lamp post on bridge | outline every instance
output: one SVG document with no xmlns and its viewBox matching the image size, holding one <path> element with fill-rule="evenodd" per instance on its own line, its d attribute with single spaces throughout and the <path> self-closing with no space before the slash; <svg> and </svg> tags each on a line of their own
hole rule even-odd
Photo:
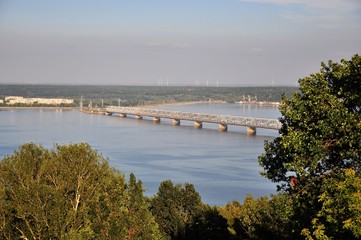
<svg viewBox="0 0 361 240">
<path fill-rule="evenodd" d="M 82 111 L 83 107 L 83 96 L 81 95 L 79 106 L 81 111 Z"/>
</svg>

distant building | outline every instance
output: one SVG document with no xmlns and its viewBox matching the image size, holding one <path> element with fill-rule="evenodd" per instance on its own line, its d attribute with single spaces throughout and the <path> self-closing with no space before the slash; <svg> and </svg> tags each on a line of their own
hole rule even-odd
<svg viewBox="0 0 361 240">
<path fill-rule="evenodd" d="M 6 97 L 5 98 L 5 103 L 9 105 L 19 104 L 23 104 L 27 105 L 36 104 L 55 105 L 65 104 L 67 105 L 75 103 L 73 99 L 69 99 L 51 98 L 26 98 L 19 96 L 8 96 Z"/>
<path fill-rule="evenodd" d="M 0 104 L 3 104 L 4 102 L 4 100 L 0 99 Z"/>
<path fill-rule="evenodd" d="M 23 100 L 23 97 L 17 96 L 6 96 L 5 98 L 5 102 L 15 101 L 19 100 L 20 102 L 22 98 Z"/>
</svg>

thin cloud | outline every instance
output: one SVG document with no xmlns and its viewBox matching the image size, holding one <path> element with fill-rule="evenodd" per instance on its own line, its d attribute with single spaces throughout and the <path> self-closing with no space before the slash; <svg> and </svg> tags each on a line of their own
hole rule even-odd
<svg viewBox="0 0 361 240">
<path fill-rule="evenodd" d="M 290 12 L 286 12 L 281 16 L 285 19 L 300 23 L 316 23 L 319 27 L 326 28 L 335 28 L 339 27 L 344 18 L 342 16 L 334 14 L 314 15 L 310 14 L 306 14 Z"/>
<path fill-rule="evenodd" d="M 329 28 L 333 28 L 340 27 L 344 22 L 349 21 L 358 22 L 361 18 L 360 14 L 361 8 L 361 0 L 237 0 L 240 2 L 245 2 L 267 4 L 278 5 L 288 7 L 290 8 L 282 14 L 282 17 L 288 20 L 292 20 L 296 22 L 305 23 L 313 23 L 321 27 Z"/>
<path fill-rule="evenodd" d="M 333 9 L 336 9 L 340 11 L 354 11 L 360 9 L 361 9 L 361 1 L 357 0 L 238 0 L 241 2 L 263 3 L 267 4 L 288 5 L 296 4 L 305 6 L 311 8 Z"/>
</svg>

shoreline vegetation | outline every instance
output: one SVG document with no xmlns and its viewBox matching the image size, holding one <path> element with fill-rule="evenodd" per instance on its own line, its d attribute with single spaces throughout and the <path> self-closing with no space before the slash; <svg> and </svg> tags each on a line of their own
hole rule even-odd
<svg viewBox="0 0 361 240">
<path fill-rule="evenodd" d="M 0 109 L 4 110 L 9 109 L 9 110 L 16 109 L 20 109 L 18 110 L 25 109 L 39 109 L 56 110 L 72 110 L 79 109 L 79 107 L 68 107 L 46 106 L 20 106 L 22 107 L 16 106 L 0 106 Z"/>
<path fill-rule="evenodd" d="M 34 109 L 57 110 L 66 111 L 79 110 L 79 111 L 87 114 L 106 115 L 106 112 L 100 107 L 83 107 L 83 108 L 71 106 L 72 107 L 56 106 L 0 106 L 0 111 L 7 110 L 21 110 Z M 158 107 L 163 106 L 167 106 L 188 105 L 197 104 L 222 103 L 226 104 L 227 102 L 219 100 L 214 100 L 216 101 L 193 101 L 183 102 L 161 103 L 155 103 L 143 105 L 133 106 L 130 107 L 147 108 Z M 239 104 L 262 105 L 275 105 L 277 106 L 281 103 L 277 102 L 263 102 L 253 101 L 249 102 L 245 101 L 241 101 L 233 104 Z"/>
<path fill-rule="evenodd" d="M 197 104 L 221 103 L 228 103 L 225 101 L 219 100 L 216 100 L 212 101 L 193 101 L 181 102 L 155 103 L 146 104 L 142 105 L 136 105 L 131 107 L 134 107 L 147 108 L 151 107 L 164 106 L 188 105 Z M 71 110 L 80 109 L 80 107 L 78 106 L 12 106 L 7 105 L 3 106 L 0 106 L 0 109 L 52 109 L 56 110 L 58 109 L 67 110 Z M 233 104 L 241 104 L 262 105 L 279 105 L 280 103 L 281 102 L 276 102 L 254 101 L 248 102 L 246 101 L 239 101 L 241 102 L 236 102 Z M 102 109 L 102 107 L 94 107 L 92 108 L 88 107 L 84 107 L 82 108 L 89 109 Z"/>
<path fill-rule="evenodd" d="M 156 103 L 144 105 L 135 106 L 131 106 L 131 107 L 138 108 L 148 108 L 164 106 L 169 106 L 186 105 L 199 104 L 220 103 L 228 104 L 226 103 L 228 102 L 222 101 L 196 101 L 190 102 L 192 101 L 188 102 L 183 102 L 163 103 Z M 78 108 L 79 110 L 80 111 L 88 114 L 92 114 L 105 115 L 106 113 L 104 112 L 102 108 L 93 108 L 83 107 L 83 109 Z M 241 102 L 233 103 L 234 104 L 242 104 L 261 105 L 275 105 L 277 106 L 281 103 L 277 102 L 259 102 L 253 101 L 251 102 Z"/>
<path fill-rule="evenodd" d="M 90 86 L 78 85 L 74 86 L 60 85 L 12 85 L 0 84 L 0 106 L 7 106 L 8 101 L 5 98 L 9 96 L 20 96 L 24 98 L 43 98 L 47 99 L 51 98 L 70 99 L 74 100 L 73 105 L 61 105 L 76 107 L 81 105 L 85 107 L 116 106 L 149 106 L 165 104 L 183 104 L 203 102 L 220 102 L 245 104 L 267 104 L 280 102 L 283 95 L 290 98 L 298 88 L 294 87 L 284 87 L 280 86 L 274 87 L 269 86 L 259 87 L 219 87 L 185 86 L 168 86 L 170 87 L 160 86 Z M 15 106 L 23 107 L 24 105 L 19 103 Z M 37 102 L 35 106 L 41 106 Z"/>
</svg>

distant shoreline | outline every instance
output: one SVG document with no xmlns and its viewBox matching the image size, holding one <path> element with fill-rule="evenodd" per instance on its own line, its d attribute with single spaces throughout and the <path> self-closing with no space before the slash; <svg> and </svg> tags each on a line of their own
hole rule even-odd
<svg viewBox="0 0 361 240">
<path fill-rule="evenodd" d="M 146 107 L 144 108 L 155 106 L 168 106 L 185 105 L 199 104 L 216 103 L 227 103 L 224 101 L 218 100 L 220 101 L 196 101 L 178 102 L 161 103 L 145 104 L 147 105 L 133 106 L 136 107 Z"/>
<path fill-rule="evenodd" d="M 135 107 L 146 108 L 160 106 L 167 106 L 188 105 L 196 104 L 221 103 L 227 103 L 224 101 L 219 100 L 215 101 L 194 101 L 180 102 L 160 103 L 155 103 L 143 105 L 136 106 L 132 106 L 130 107 Z M 23 106 L 19 107 L 15 106 L 0 106 L 0 110 L 12 110 L 16 109 L 20 110 L 33 109 L 37 109 L 58 110 L 80 110 L 80 108 L 78 107 L 64 107 L 48 106 L 50 107 L 44 106 Z M 278 105 L 281 103 L 277 102 L 261 102 L 253 101 L 249 102 L 245 101 L 240 101 L 233 104 L 241 104 L 262 105 Z"/>
<path fill-rule="evenodd" d="M 42 106 L 23 106 L 19 107 L 13 106 L 0 106 L 0 110 L 10 110 L 17 109 L 21 110 L 30 109 L 40 109 L 57 110 L 75 110 L 79 108 L 77 107 L 60 107 L 48 106 L 50 107 Z"/>
<path fill-rule="evenodd" d="M 157 104 L 157 103 L 147 105 L 135 106 L 133 107 L 146 107 L 144 108 L 155 106 L 168 106 L 187 105 L 198 104 L 217 103 L 226 103 L 226 102 L 221 100 L 218 100 L 214 101 L 197 101 L 181 102 L 165 103 L 161 103 Z M 278 102 L 254 101 L 249 102 L 247 101 L 238 101 L 240 102 L 230 103 L 231 104 L 241 104 L 260 105 L 276 105 L 276 106 L 280 105 L 280 102 Z"/>
<path fill-rule="evenodd" d="M 235 103 L 244 104 L 248 104 L 263 105 L 280 105 L 280 102 L 275 102 L 259 101 L 253 101 L 249 102 L 245 101 L 239 101 L 241 102 L 237 102 Z"/>
</svg>

